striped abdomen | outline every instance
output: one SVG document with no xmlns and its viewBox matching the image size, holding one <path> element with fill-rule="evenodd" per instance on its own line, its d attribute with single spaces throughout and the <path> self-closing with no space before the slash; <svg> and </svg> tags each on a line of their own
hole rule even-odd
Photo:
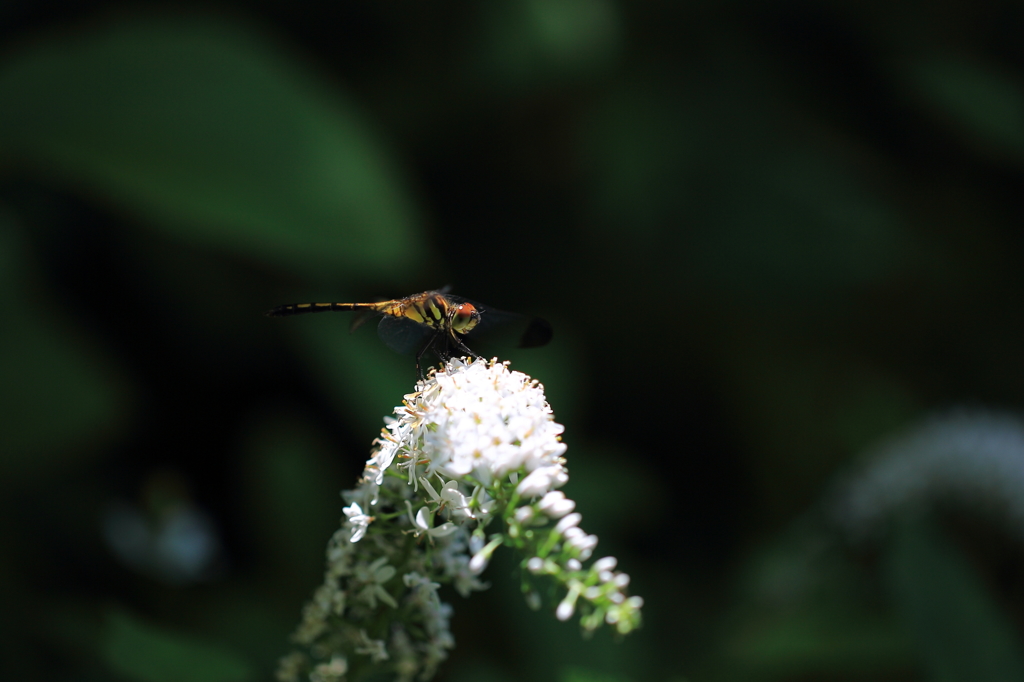
<svg viewBox="0 0 1024 682">
<path fill-rule="evenodd" d="M 377 310 L 377 304 L 349 303 L 303 303 L 299 304 L 290 304 L 279 306 L 267 312 L 267 315 L 276 317 L 302 314 L 315 312 L 332 311 Z"/>
</svg>

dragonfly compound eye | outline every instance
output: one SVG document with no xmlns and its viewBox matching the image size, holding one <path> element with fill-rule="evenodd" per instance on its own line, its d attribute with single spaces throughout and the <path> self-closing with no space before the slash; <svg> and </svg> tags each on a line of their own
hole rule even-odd
<svg viewBox="0 0 1024 682">
<path fill-rule="evenodd" d="M 470 303 L 463 303 L 457 306 L 451 320 L 451 326 L 452 330 L 460 334 L 464 334 L 476 327 L 480 320 L 480 314 L 474 305 Z"/>
</svg>

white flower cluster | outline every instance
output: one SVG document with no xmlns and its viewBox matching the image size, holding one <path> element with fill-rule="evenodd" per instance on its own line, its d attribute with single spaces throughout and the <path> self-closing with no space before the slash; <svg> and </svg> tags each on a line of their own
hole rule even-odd
<svg viewBox="0 0 1024 682">
<path fill-rule="evenodd" d="M 845 480 L 833 497 L 832 512 L 835 519 L 855 537 L 867 535 L 876 530 L 898 510 L 944 501 L 993 512 L 1007 521 L 1010 527 L 1024 537 L 1024 423 L 1017 417 L 1004 414 L 972 411 L 952 413 L 935 419 L 885 443 L 870 454 L 868 467 Z"/>
<path fill-rule="evenodd" d="M 454 644 L 448 625 L 452 608 L 438 599 L 438 586 L 451 583 L 463 597 L 487 586 L 478 579 L 496 548 L 504 544 L 521 552 L 527 576 L 555 580 L 566 592 L 555 613 L 564 621 L 580 610 L 582 626 L 591 631 L 606 622 L 624 634 L 639 626 L 642 599 L 624 596 L 629 576 L 614 571 L 616 560 L 609 556 L 584 569 L 582 562 L 590 558 L 598 540 L 580 529 L 574 502 L 556 489 L 568 482 L 560 425 L 554 422 L 541 385 L 520 372 L 510 372 L 504 363 L 454 359 L 422 381 L 388 420 L 357 489 L 345 492 L 345 520 L 328 545 L 325 581 L 305 607 L 294 641 L 306 650 L 283 657 L 277 674 L 281 681 L 339 682 L 360 677 L 368 669 L 392 674 L 396 680 L 429 679 Z M 502 527 L 488 536 L 487 525 L 497 519 Z M 540 605 L 539 590 L 528 594 L 529 602 Z"/>
</svg>

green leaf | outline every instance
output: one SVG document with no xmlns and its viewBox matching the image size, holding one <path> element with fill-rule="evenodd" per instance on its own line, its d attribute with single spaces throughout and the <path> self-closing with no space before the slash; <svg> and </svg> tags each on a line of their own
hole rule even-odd
<svg viewBox="0 0 1024 682">
<path fill-rule="evenodd" d="M 966 135 L 995 153 L 1019 158 L 1024 151 L 1024 92 L 1019 84 L 995 70 L 968 62 L 940 58 L 919 62 L 910 67 L 908 77 L 917 90 L 931 106 L 962 129 Z"/>
<path fill-rule="evenodd" d="M 578 667 L 568 667 L 561 670 L 559 682 L 630 682 L 624 678 Z"/>
<path fill-rule="evenodd" d="M 755 291 L 777 287 L 784 291 L 820 295 L 877 283 L 917 265 L 909 233 L 886 201 L 851 165 L 815 149 L 790 149 L 765 155 L 759 167 L 746 170 L 732 179 L 726 195 L 730 197 L 714 210 L 715 229 L 702 232 L 694 239 L 695 274 L 724 287 L 741 285 Z"/>
<path fill-rule="evenodd" d="M 830 547 L 824 529 L 805 519 L 791 526 L 789 531 L 749 557 L 740 581 L 741 591 L 735 618 L 738 625 L 725 648 L 725 662 L 736 679 L 845 679 L 886 677 L 889 671 L 906 669 L 911 649 L 895 618 L 880 612 L 869 597 L 868 578 L 861 568 L 835 546 Z"/>
<path fill-rule="evenodd" d="M 0 207 L 0 315 L 4 321 L 0 337 L 0 387 L 0 414 L 4 415 L 5 426 L 0 442 L 5 481 L 10 482 L 11 471 L 49 473 L 62 456 L 95 452 L 97 446 L 114 435 L 127 419 L 131 400 L 122 375 L 111 358 L 104 356 L 97 342 L 58 313 L 56 303 L 43 288 L 30 252 L 21 239 L 14 222 Z"/>
<path fill-rule="evenodd" d="M 312 268 L 324 273 L 392 272 L 408 267 L 421 250 L 414 229 L 413 208 L 391 159 L 353 105 L 263 38 L 214 22 L 174 20 L 124 22 L 83 34 L 57 36 L 26 45 L 0 65 L 0 148 L 21 167 L 99 195 L 142 215 L 176 237 L 208 247 L 233 250 L 303 272 Z"/>
<path fill-rule="evenodd" d="M 944 682 L 974 682 L 1024 680 L 1024 657 L 1020 635 L 986 589 L 980 577 L 957 547 L 941 536 L 936 529 L 923 523 L 904 520 L 897 526 L 888 551 L 887 572 L 897 609 L 917 646 L 925 667 L 930 673 L 929 679 Z"/>
<path fill-rule="evenodd" d="M 215 646 L 178 635 L 144 623 L 122 612 L 114 612 L 108 615 L 106 631 L 101 646 L 101 653 L 106 663 L 123 678 L 135 682 L 239 682 L 256 678 L 248 664 L 234 655 Z"/>
<path fill-rule="evenodd" d="M 253 420 L 245 442 L 246 458 L 243 475 L 249 508 L 248 517 L 258 536 L 259 548 L 264 556 L 260 563 L 265 567 L 276 565 L 286 574 L 290 587 L 297 587 L 301 599 L 307 597 L 306 592 L 322 578 L 323 554 L 327 540 L 337 527 L 345 503 L 339 495 L 341 490 L 355 487 L 360 463 L 369 456 L 369 443 L 375 434 L 367 428 L 366 439 L 367 447 L 354 455 L 332 451 L 306 420 L 298 416 L 274 412 Z"/>
<path fill-rule="evenodd" d="M 905 650 L 901 636 L 889 623 L 860 613 L 818 611 L 809 611 L 785 615 L 744 634 L 730 651 L 730 660 L 735 663 L 741 663 L 753 670 L 777 673 L 784 677 L 843 671 L 865 674 L 893 668 L 904 662 Z"/>
<path fill-rule="evenodd" d="M 475 62 L 490 82 L 507 86 L 527 86 L 560 81 L 576 82 L 579 78 L 603 72 L 614 63 L 622 46 L 622 23 L 615 3 L 604 0 L 518 0 L 511 2 L 491 2 L 480 5 L 483 19 L 481 29 L 485 38 Z"/>
</svg>

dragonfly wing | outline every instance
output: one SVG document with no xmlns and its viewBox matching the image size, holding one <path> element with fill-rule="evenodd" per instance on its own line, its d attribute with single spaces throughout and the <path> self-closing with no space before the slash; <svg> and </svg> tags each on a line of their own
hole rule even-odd
<svg viewBox="0 0 1024 682">
<path fill-rule="evenodd" d="M 433 329 L 405 317 L 385 316 L 378 326 L 378 336 L 385 344 L 394 351 L 403 354 L 412 354 L 420 351 L 431 335 L 435 333 Z"/>
<path fill-rule="evenodd" d="M 350 327 L 350 332 L 354 332 L 358 328 L 373 317 L 380 314 L 376 311 L 370 310 L 359 310 L 353 318 Z"/>
<path fill-rule="evenodd" d="M 475 349 L 474 343 L 482 342 L 490 346 L 531 348 L 546 345 L 552 338 L 553 332 L 549 323 L 542 318 L 499 310 L 476 302 L 449 295 L 458 302 L 470 302 L 481 312 L 480 323 L 466 335 L 469 345 Z"/>
<path fill-rule="evenodd" d="M 553 330 L 550 324 L 545 319 L 538 317 L 531 317 L 527 327 L 520 337 L 519 343 L 519 347 L 526 348 L 532 348 L 544 346 L 550 342 L 553 336 Z"/>
</svg>

